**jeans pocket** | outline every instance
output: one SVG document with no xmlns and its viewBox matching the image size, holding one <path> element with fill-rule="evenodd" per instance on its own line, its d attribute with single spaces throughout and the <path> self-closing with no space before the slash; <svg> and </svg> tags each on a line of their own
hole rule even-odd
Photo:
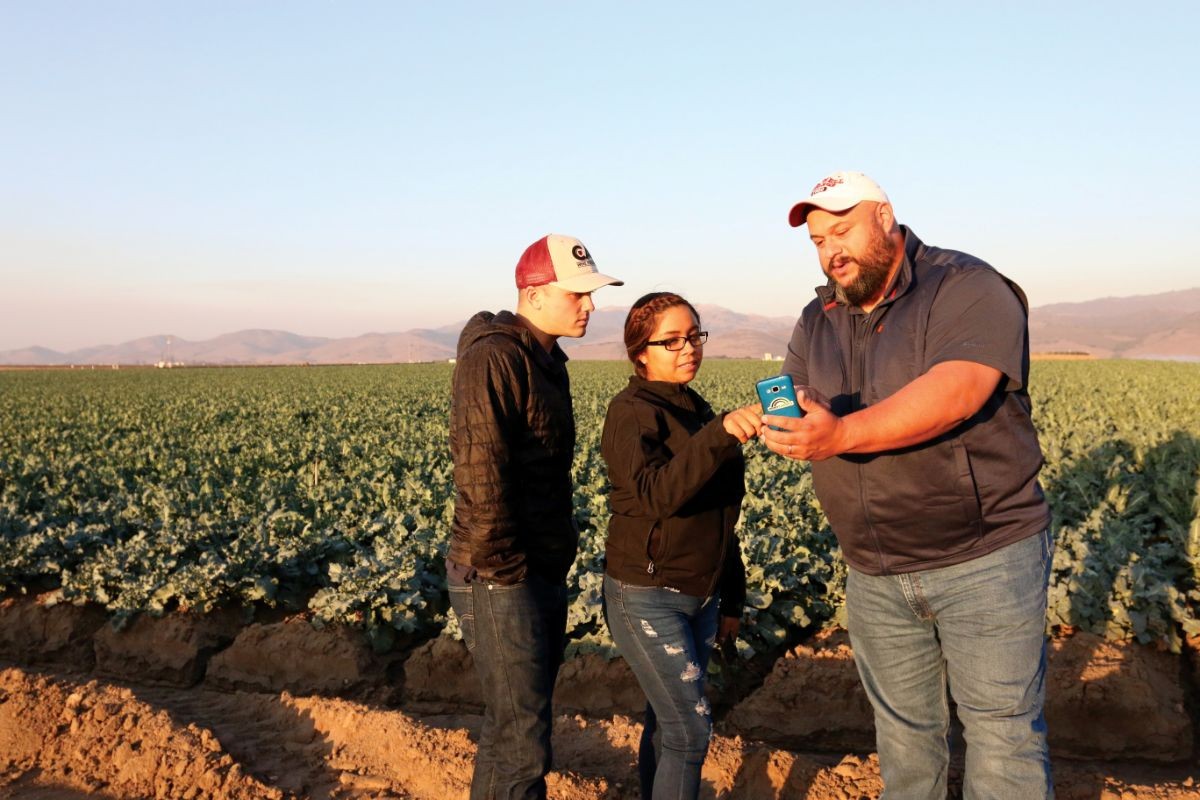
<svg viewBox="0 0 1200 800">
<path fill-rule="evenodd" d="M 503 594 L 531 590 L 532 584 L 529 580 L 525 579 L 513 583 L 505 584 L 490 582 L 484 584 L 489 592 Z"/>
<path fill-rule="evenodd" d="M 473 651 L 476 643 L 475 638 L 474 604 L 470 587 L 451 586 L 449 590 L 452 609 L 457 619 L 462 638 L 469 652 Z"/>
<path fill-rule="evenodd" d="M 618 582 L 620 590 L 623 594 L 634 595 L 638 595 L 642 597 L 651 597 L 663 594 L 667 590 L 659 586 L 646 586 L 622 582 Z"/>
<path fill-rule="evenodd" d="M 461 631 L 463 640 L 469 652 L 473 653 L 475 649 L 474 614 L 467 614 L 459 617 L 459 624 Z"/>
</svg>

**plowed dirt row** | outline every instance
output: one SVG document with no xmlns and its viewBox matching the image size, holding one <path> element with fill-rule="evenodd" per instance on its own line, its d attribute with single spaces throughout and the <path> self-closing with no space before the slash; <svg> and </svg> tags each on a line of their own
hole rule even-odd
<svg viewBox="0 0 1200 800">
<path fill-rule="evenodd" d="M 213 798 L 217 800 L 308 798 L 403 798 L 438 800 L 466 797 L 479 718 L 473 716 L 413 718 L 401 712 L 338 699 L 273 694 L 133 686 L 9 667 L 0 671 L 0 798 L 67 800 L 78 798 Z M 704 772 L 704 797 L 839 799 L 877 797 L 881 786 L 874 757 L 805 755 L 716 735 Z M 562 800 L 637 797 L 634 765 L 639 724 L 623 717 L 603 721 L 563 716 L 556 722 L 556 771 L 550 778 L 550 796 Z M 1200 796 L 1188 771 L 1132 765 L 1056 764 L 1056 781 L 1061 798 L 1123 798 L 1173 800 Z"/>
</svg>

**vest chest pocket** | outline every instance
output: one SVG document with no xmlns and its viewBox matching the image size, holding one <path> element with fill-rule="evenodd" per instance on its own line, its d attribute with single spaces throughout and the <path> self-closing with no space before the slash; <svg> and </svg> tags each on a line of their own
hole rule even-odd
<svg viewBox="0 0 1200 800">
<path fill-rule="evenodd" d="M 894 394 L 923 373 L 919 350 L 918 334 L 897 323 L 893 329 L 886 317 L 882 322 L 876 324 L 866 336 L 863 351 L 863 399 L 866 404 L 876 403 Z"/>
</svg>

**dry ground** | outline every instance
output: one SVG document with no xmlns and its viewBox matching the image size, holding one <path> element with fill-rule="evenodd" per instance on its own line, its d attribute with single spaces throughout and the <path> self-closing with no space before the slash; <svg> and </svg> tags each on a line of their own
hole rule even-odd
<svg viewBox="0 0 1200 800">
<path fill-rule="evenodd" d="M 77 798 L 360 798 L 466 798 L 479 718 L 473 716 L 413 717 L 401 711 L 334 698 L 294 696 L 288 693 L 228 692 L 200 686 L 185 689 L 128 685 L 77 674 L 10 667 L 0 671 L 0 798 L 73 800 Z M 704 770 L 704 797 L 844 799 L 877 797 L 881 786 L 874 756 L 803 754 L 717 735 Z M 637 797 L 634 764 L 639 723 L 623 716 L 599 720 L 564 715 L 557 720 L 555 738 L 557 771 L 550 777 L 550 797 L 571 800 Z M 1055 765 L 1059 798 L 1177 799 L 1198 797 L 1196 768 L 1062 761 Z"/>
</svg>

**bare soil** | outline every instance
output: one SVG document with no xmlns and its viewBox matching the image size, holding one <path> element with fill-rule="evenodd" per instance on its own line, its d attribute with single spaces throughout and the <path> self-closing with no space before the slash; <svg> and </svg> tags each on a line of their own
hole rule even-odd
<svg viewBox="0 0 1200 800">
<path fill-rule="evenodd" d="M 0 602 L 0 799 L 52 800 L 148 798 L 238 800 L 306 798 L 466 798 L 480 721 L 466 649 L 448 638 L 427 642 L 405 656 L 379 660 L 351 630 L 316 630 L 300 619 L 251 626 L 229 617 L 169 617 L 116 630 L 87 610 L 12 598 Z M 1193 750 L 1193 664 L 1174 656 L 1078 635 L 1052 643 L 1048 704 L 1058 797 L 1068 800 L 1173 800 L 1200 797 L 1200 771 Z M 735 699 L 719 721 L 703 774 L 705 798 L 852 800 L 880 795 L 878 763 L 871 753 L 871 723 L 844 633 L 832 632 L 814 638 L 782 656 L 758 689 Z M 555 727 L 555 771 L 548 780 L 552 799 L 636 798 L 637 688 L 622 661 L 588 656 L 568 661 L 555 694 L 561 711 Z M 961 764 L 953 765 L 952 785 L 961 781 Z"/>
<path fill-rule="evenodd" d="M 203 687 L 133 686 L 81 676 L 12 667 L 0 671 L 0 797 L 44 800 L 82 798 L 213 798 L 217 800 L 313 798 L 466 798 L 480 717 L 472 715 L 415 718 L 405 713 L 338 698 L 261 692 L 225 691 Z M 877 797 L 882 787 L 873 755 L 798 753 L 717 734 L 704 769 L 704 797 L 845 799 Z M 638 797 L 634 769 L 640 724 L 626 716 L 598 720 L 577 716 L 561 716 L 555 725 L 556 769 L 550 779 L 550 796 L 564 800 Z M 1161 767 L 1132 763 L 1057 762 L 1056 781 L 1060 798 L 1179 798 L 1197 798 L 1196 767 Z"/>
</svg>

